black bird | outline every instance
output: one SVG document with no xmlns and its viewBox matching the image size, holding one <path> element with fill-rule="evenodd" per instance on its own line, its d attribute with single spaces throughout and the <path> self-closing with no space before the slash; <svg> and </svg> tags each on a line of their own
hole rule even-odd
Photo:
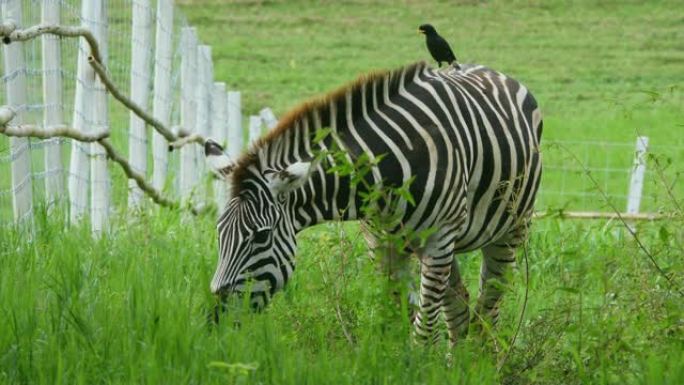
<svg viewBox="0 0 684 385">
<path fill-rule="evenodd" d="M 426 35 L 426 45 L 434 60 L 436 60 L 440 68 L 442 62 L 446 62 L 449 64 L 456 62 L 456 58 L 447 41 L 439 35 L 433 26 L 429 24 L 423 24 L 418 28 L 418 32 Z M 455 68 L 459 68 L 458 64 L 454 64 Z"/>
</svg>

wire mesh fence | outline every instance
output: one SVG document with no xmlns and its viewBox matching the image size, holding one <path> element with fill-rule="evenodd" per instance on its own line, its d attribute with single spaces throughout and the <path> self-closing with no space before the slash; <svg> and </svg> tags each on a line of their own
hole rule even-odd
<svg viewBox="0 0 684 385">
<path fill-rule="evenodd" d="M 173 0 L 0 0 L 3 26 L 9 23 L 18 29 L 39 25 L 85 26 L 95 35 L 106 71 L 117 88 L 169 128 L 182 122 L 184 113 L 194 119 L 184 127 L 192 133 L 196 126 L 204 135 L 209 133 L 211 114 L 224 108 L 230 123 L 222 129 L 241 130 L 240 93 L 231 89 L 223 100 L 226 106 L 211 105 L 214 80 L 209 46 L 201 46 L 194 29 L 189 27 L 183 14 L 173 7 Z M 189 155 L 182 170 L 178 151 L 170 152 L 165 138 L 154 132 L 128 108 L 107 95 L 88 62 L 91 48 L 84 39 L 63 38 L 47 34 L 37 38 L 5 45 L 0 70 L 4 92 L 0 96 L 0 105 L 9 105 L 17 113 L 11 124 L 29 124 L 45 128 L 67 125 L 83 132 L 108 131 L 111 142 L 128 159 L 132 170 L 151 180 L 155 188 L 171 196 L 179 197 L 182 180 L 189 180 L 184 198 L 202 203 L 206 198 L 203 163 L 198 147 L 187 148 Z M 107 168 L 104 151 L 98 143 L 86 143 L 60 138 L 41 140 L 33 138 L 11 138 L 0 134 L 0 223 L 22 222 L 32 216 L 35 205 L 62 205 L 68 208 L 72 220 L 89 217 L 93 223 L 102 222 L 114 211 L 126 207 L 135 208 L 143 202 L 138 186 L 117 167 Z M 182 64 L 188 57 L 197 58 L 187 70 L 198 79 L 185 79 L 181 76 Z M 182 45 L 181 37 L 186 31 L 192 40 L 192 52 Z M 238 149 L 243 147 L 242 136 L 231 134 Z M 194 125 L 196 112 L 202 125 Z"/>
<path fill-rule="evenodd" d="M 243 138 L 259 136 L 262 123 L 269 127 L 275 126 L 275 115 L 267 108 L 243 125 L 239 93 L 214 84 L 210 47 L 202 45 L 180 11 L 174 8 L 171 0 L 1 0 L 2 20 L 12 19 L 20 28 L 41 24 L 85 25 L 101 36 L 103 59 L 109 74 L 120 90 L 168 126 L 196 127 L 198 133 L 228 140 L 228 153 L 234 157 L 243 146 Z M 83 40 L 45 35 L 36 39 L 5 45 L 0 70 L 4 92 L 0 94 L 0 105 L 13 105 L 19 116 L 13 121 L 47 127 L 65 124 L 85 131 L 110 130 L 112 143 L 130 160 L 131 167 L 151 181 L 157 189 L 184 201 L 210 201 L 211 184 L 203 183 L 204 168 L 200 150 L 195 146 L 168 153 L 166 140 L 148 127 L 127 108 L 112 98 L 104 97 L 103 89 L 86 63 L 90 50 Z M 0 223 L 11 223 L 29 218 L 37 205 L 69 205 L 72 220 L 84 215 L 108 217 L 112 211 L 138 207 L 144 200 L 138 187 L 117 167 L 106 168 L 104 154 L 98 145 L 57 138 L 45 140 L 0 136 Z M 624 210 L 628 200 L 630 179 L 634 169 L 635 147 L 633 138 L 625 138 L 624 142 L 602 141 L 544 141 L 542 147 L 544 159 L 544 173 L 537 205 L 538 210 L 601 211 Z M 641 211 L 666 211 L 672 208 L 673 196 L 683 196 L 676 160 L 684 158 L 684 147 L 653 142 L 649 145 Z M 105 103 L 98 108 L 98 97 Z"/>
<path fill-rule="evenodd" d="M 630 180 L 635 170 L 635 140 L 627 140 L 623 142 L 607 141 L 559 141 L 547 140 L 542 145 L 544 168 L 542 182 L 536 206 L 539 210 L 557 210 L 599 212 L 612 211 L 616 208 L 621 211 L 627 211 L 627 204 L 630 192 Z M 684 158 L 684 146 L 650 142 L 644 158 L 645 170 L 639 212 L 667 212 L 672 210 L 677 196 L 684 196 L 684 185 L 678 180 L 682 172 L 676 160 Z"/>
</svg>

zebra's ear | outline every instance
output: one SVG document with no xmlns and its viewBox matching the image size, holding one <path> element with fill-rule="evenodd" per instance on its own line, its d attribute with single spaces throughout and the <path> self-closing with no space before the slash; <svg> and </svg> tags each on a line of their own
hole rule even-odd
<svg viewBox="0 0 684 385">
<path fill-rule="evenodd" d="M 269 182 L 269 186 L 273 194 L 276 195 L 288 192 L 300 187 L 301 187 L 308 178 L 312 169 L 312 162 L 296 162 L 281 170 L 277 170 L 269 169 L 263 172 Z"/>
<path fill-rule="evenodd" d="M 205 143 L 204 148 L 206 161 L 209 168 L 219 179 L 227 179 L 234 168 L 234 164 L 225 153 L 222 146 L 209 138 Z"/>
</svg>

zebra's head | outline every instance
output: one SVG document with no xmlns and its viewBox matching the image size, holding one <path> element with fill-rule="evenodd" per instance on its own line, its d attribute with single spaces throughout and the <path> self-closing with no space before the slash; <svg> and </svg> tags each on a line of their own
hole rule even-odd
<svg viewBox="0 0 684 385">
<path fill-rule="evenodd" d="M 293 258 L 296 247 L 296 235 L 288 204 L 288 194 L 300 187 L 310 174 L 311 162 L 297 162 L 279 170 L 271 169 L 262 170 L 250 169 L 248 181 L 236 196 L 233 191 L 217 224 L 219 251 L 218 265 L 211 283 L 211 291 L 223 299 L 232 294 L 249 294 L 251 308 L 260 309 L 267 304 L 269 299 L 277 290 L 282 289 L 295 268 Z M 236 166 L 224 152 L 222 146 L 209 139 L 205 144 L 205 156 L 209 166 L 219 178 L 228 179 Z"/>
</svg>

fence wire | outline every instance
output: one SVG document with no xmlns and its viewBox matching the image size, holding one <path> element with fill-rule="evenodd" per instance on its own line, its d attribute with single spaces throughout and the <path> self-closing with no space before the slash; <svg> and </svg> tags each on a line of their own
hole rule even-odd
<svg viewBox="0 0 684 385">
<path fill-rule="evenodd" d="M 11 81 L 20 78 L 26 82 L 26 103 L 14 107 L 21 113 L 23 123 L 43 125 L 46 110 L 59 110 L 64 119 L 63 123 L 72 126 L 75 120 L 81 119 L 85 127 L 109 126 L 112 143 L 128 157 L 129 140 L 137 141 L 148 150 L 147 168 L 138 171 L 151 178 L 152 172 L 151 129 L 147 128 L 146 135 L 129 138 L 129 117 L 130 111 L 112 98 L 108 98 L 108 119 L 95 121 L 80 109 L 75 107 L 76 85 L 79 81 L 77 74 L 77 57 L 81 48 L 78 39 L 61 39 L 49 36 L 59 40 L 60 64 L 55 68 L 43 68 L 42 39 L 38 38 L 21 43 L 23 52 L 24 67 L 11 73 L 5 73 L 4 59 L 0 65 L 2 92 L 0 96 L 0 105 L 8 104 L 5 88 Z M 13 222 L 12 196 L 15 191 L 31 187 L 34 206 L 46 203 L 46 178 L 57 176 L 63 187 L 62 203 L 67 199 L 68 178 L 73 178 L 90 195 L 91 182 L 89 171 L 82 173 L 74 172 L 70 167 L 74 151 L 80 152 L 85 160 L 97 156 L 92 150 L 93 146 L 61 138 L 42 140 L 31 138 L 26 140 L 24 145 L 11 150 L 9 137 L 0 134 L 0 224 Z M 106 5 L 107 21 L 103 26 L 107 32 L 105 63 L 109 73 L 119 89 L 130 95 L 132 38 L 131 29 L 133 7 L 149 12 L 152 25 L 156 27 L 157 1 L 123 0 L 107 0 Z M 179 119 L 180 79 L 180 66 L 181 50 L 179 46 L 180 30 L 187 25 L 185 16 L 176 8 L 172 24 L 162 25 L 161 29 L 172 36 L 171 83 L 171 97 L 165 101 L 171 106 L 171 125 L 177 124 Z M 112 166 L 110 178 L 102 181 L 113 200 L 113 208 L 125 207 L 129 186 L 122 171 Z M 98 24 L 96 20 L 88 20 L 81 15 L 81 2 L 76 0 L 51 0 L 59 9 L 60 25 L 81 25 L 86 22 Z M 21 0 L 22 17 L 20 27 L 41 24 L 41 8 L 46 0 Z M 11 162 L 30 153 L 31 173 L 21 184 L 12 187 L 11 172 Z M 49 74 L 58 76 L 61 82 L 60 103 L 45 103 L 43 95 L 43 78 Z M 169 157 L 166 192 L 173 194 L 178 162 L 176 154 L 171 153 Z M 57 147 L 61 153 L 62 164 L 45 163 L 45 149 Z M 152 38 L 144 48 L 151 57 L 150 66 L 154 65 L 154 27 Z M 153 81 L 145 78 L 150 96 L 153 91 Z M 75 207 L 72 201 L 71 206 L 78 211 L 87 212 L 89 207 Z M 144 108 L 151 110 L 152 97 Z M 3 9 L 10 0 L 0 0 Z"/>
<path fill-rule="evenodd" d="M 159 158 L 152 149 L 151 129 L 146 127 L 145 135 L 129 136 L 130 111 L 112 98 L 108 98 L 108 119 L 94 119 L 75 103 L 78 79 L 77 58 L 81 48 L 78 39 L 59 39 L 60 65 L 46 68 L 43 64 L 43 40 L 39 38 L 21 43 L 25 65 L 12 72 L 5 71 L 6 59 L 0 62 L 1 85 L 4 89 L 18 79 L 26 82 L 26 101 L 17 107 L 24 123 L 44 125 L 47 112 L 60 111 L 64 124 L 73 125 L 79 118 L 85 127 L 109 126 L 114 145 L 127 156 L 132 141 L 147 149 L 146 167 L 136 169 L 151 179 L 154 162 L 168 162 L 166 181 L 163 188 L 166 193 L 179 197 L 181 186 L 179 150 Z M 536 208 L 540 210 L 561 209 L 572 211 L 607 211 L 606 196 L 618 209 L 626 206 L 629 182 L 634 160 L 634 139 L 626 137 L 624 141 L 544 141 L 542 147 L 544 159 L 544 173 Z M 67 200 L 68 178 L 85 186 L 85 192 L 92 188 L 90 170 L 75 173 L 69 164 L 78 156 L 88 160 L 99 155 L 93 151 L 94 145 L 78 143 L 58 138 L 46 140 L 28 139 L 11 148 L 9 138 L 0 134 L 0 223 L 13 223 L 12 194 L 17 191 L 30 191 L 35 207 L 48 201 L 46 184 L 57 179 L 63 187 L 63 201 Z M 152 28 L 152 38 L 147 40 L 132 36 L 132 10 L 149 13 L 152 26 L 157 22 L 157 0 L 109 0 L 105 2 L 107 17 L 103 27 L 107 32 L 106 67 L 120 90 L 126 94 L 131 95 L 131 80 L 145 83 L 150 96 L 144 106 L 148 111 L 152 110 L 154 70 L 131 75 L 132 46 L 140 46 L 150 58 L 150 67 L 154 66 L 156 29 Z M 684 156 L 684 146 L 674 146 L 652 140 L 650 145 L 641 211 L 667 211 L 673 208 L 671 196 L 684 196 L 684 188 L 679 179 L 682 171 L 679 167 Z M 201 130 L 205 130 L 211 118 L 206 110 L 201 111 L 196 107 L 209 104 L 201 93 L 181 94 L 181 59 L 184 53 L 180 33 L 189 24 L 176 6 L 171 24 L 160 26 L 162 32 L 172 34 L 170 97 L 161 100 L 170 106 L 170 127 L 181 123 L 181 108 L 184 103 L 194 111 L 192 119 L 202 118 Z M 20 25 L 24 27 L 41 24 L 41 7 L 47 2 L 59 7 L 60 24 L 79 25 L 97 20 L 85 20 L 81 14 L 81 0 L 21 0 L 23 12 Z M 110 176 L 99 181 L 112 198 L 112 208 L 125 208 L 130 187 L 122 171 L 116 167 L 110 167 Z M 25 155 L 30 155 L 30 174 L 12 187 L 11 163 Z M 45 102 L 42 82 L 49 76 L 60 78 L 59 103 Z M 196 89 L 213 90 L 212 76 L 196 76 L 203 81 Z M 201 155 L 193 148 L 194 170 L 203 169 Z M 57 150 L 62 162 L 46 161 L 46 153 Z M 229 111 L 240 106 L 230 106 L 236 98 L 230 97 L 225 101 Z M 7 104 L 7 93 L 1 92 L 0 105 Z M 200 64 L 194 60 L 191 73 L 197 74 Z M 75 207 L 71 208 L 88 212 L 89 206 Z M 586 176 L 588 171 L 597 182 L 597 186 Z M 2 8 L 11 0 L 0 0 Z M 241 125 L 239 118 L 233 125 Z M 203 190 L 201 186 L 192 193 Z"/>
<path fill-rule="evenodd" d="M 540 210 L 548 210 L 561 209 L 569 211 L 590 211 L 601 212 L 612 211 L 610 205 L 622 210 L 626 209 L 631 175 L 634 168 L 635 150 L 635 140 L 621 142 L 609 141 L 560 141 L 546 140 L 542 145 L 544 167 L 542 182 L 536 206 Z M 669 212 L 675 209 L 673 200 L 668 191 L 672 192 L 673 196 L 684 196 L 684 185 L 679 179 L 683 171 L 680 160 L 684 159 L 684 145 L 669 145 L 651 141 L 646 156 L 646 169 L 640 212 Z"/>
</svg>

